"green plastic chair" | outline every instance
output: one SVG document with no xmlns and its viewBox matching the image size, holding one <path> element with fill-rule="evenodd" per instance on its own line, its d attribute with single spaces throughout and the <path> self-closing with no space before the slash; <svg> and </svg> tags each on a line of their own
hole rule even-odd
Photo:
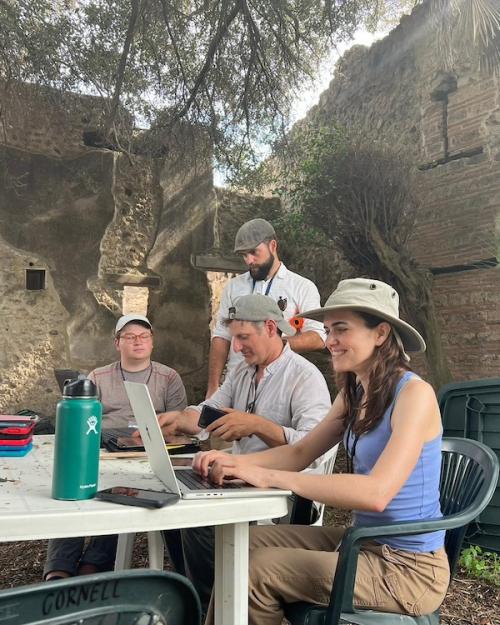
<svg viewBox="0 0 500 625">
<path fill-rule="evenodd" d="M 446 529 L 445 546 L 452 573 L 456 565 L 467 526 L 487 505 L 494 493 L 498 478 L 499 460 L 489 447 L 476 441 L 457 438 L 445 438 L 442 443 L 442 465 L 440 483 L 440 496 L 443 519 L 396 523 L 380 526 L 351 527 L 345 533 L 339 551 L 339 557 L 328 606 L 318 606 L 302 602 L 286 605 L 285 614 L 292 625 L 336 625 L 340 623 L 352 623 L 358 625 L 439 625 L 439 610 L 431 614 L 418 617 L 372 611 L 358 611 L 353 606 L 353 594 L 358 557 L 363 541 L 385 536 L 402 536 Z"/>
<path fill-rule="evenodd" d="M 439 389 L 438 398 L 442 418 L 444 437 L 461 437 L 476 440 L 487 445 L 500 457 L 500 378 L 488 378 L 448 383 Z M 466 543 L 480 546 L 488 551 L 495 551 L 500 554 L 500 484 L 490 502 L 476 519 L 469 524 L 465 538 Z"/>
<path fill-rule="evenodd" d="M 201 611 L 199 599 L 191 583 L 185 578 L 175 573 L 143 569 L 104 573 L 70 578 L 0 591 L 0 622 L 15 625 L 44 624 L 61 625 L 65 624 L 94 625 L 200 625 Z"/>
</svg>

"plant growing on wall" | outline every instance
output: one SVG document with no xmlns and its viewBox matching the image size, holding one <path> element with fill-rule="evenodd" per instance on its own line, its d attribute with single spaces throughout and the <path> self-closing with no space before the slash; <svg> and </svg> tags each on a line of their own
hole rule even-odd
<svg viewBox="0 0 500 625">
<path fill-rule="evenodd" d="M 436 28 L 436 39 L 439 56 L 442 60 L 445 69 L 450 70 L 454 68 L 457 50 L 463 58 L 464 53 L 474 62 L 477 58 L 481 70 L 491 74 L 500 72 L 500 5 L 497 0 L 428 0 L 431 22 L 430 26 Z"/>
<path fill-rule="evenodd" d="M 433 382 L 437 388 L 451 379 L 445 355 L 441 344 L 440 333 L 432 298 L 432 275 L 414 261 L 409 244 L 419 199 L 415 191 L 415 181 L 411 166 L 389 146 L 383 143 L 368 142 L 351 135 L 339 126 L 316 126 L 312 123 L 295 129 L 294 134 L 286 151 L 288 167 L 285 171 L 286 197 L 289 203 L 302 211 L 307 221 L 325 232 L 352 268 L 352 275 L 376 277 L 390 283 L 401 293 L 404 312 L 424 336 L 427 344 L 427 362 Z"/>
</svg>

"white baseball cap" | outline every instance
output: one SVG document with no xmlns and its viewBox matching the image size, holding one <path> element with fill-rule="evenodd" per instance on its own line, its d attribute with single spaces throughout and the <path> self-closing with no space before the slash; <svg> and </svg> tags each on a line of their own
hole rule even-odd
<svg viewBox="0 0 500 625">
<path fill-rule="evenodd" d="M 138 314 L 133 313 L 124 315 L 119 318 L 116 324 L 115 331 L 115 335 L 122 330 L 124 326 L 135 321 L 140 321 L 148 325 L 151 330 L 152 328 L 152 324 L 146 316 Z"/>
</svg>

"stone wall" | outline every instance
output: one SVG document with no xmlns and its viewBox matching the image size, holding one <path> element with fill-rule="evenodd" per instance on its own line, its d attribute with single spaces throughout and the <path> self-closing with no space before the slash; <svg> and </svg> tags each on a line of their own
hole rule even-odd
<svg viewBox="0 0 500 625">
<path fill-rule="evenodd" d="M 182 375 L 191 399 L 201 396 L 206 377 L 206 364 L 209 342 L 210 296 L 205 274 L 192 268 L 189 257 L 194 250 L 213 246 L 214 197 L 210 150 L 200 137 L 200 155 L 195 159 L 169 149 L 156 159 L 86 146 L 82 139 L 104 110 L 100 100 L 20 86 L 7 93 L 0 88 L 3 133 L 0 137 L 0 258 L 2 262 L 0 286 L 0 339 L 5 347 L 0 357 L 0 412 L 29 408 L 53 415 L 59 392 L 53 374 L 53 368 L 72 368 L 87 372 L 116 358 L 112 337 L 116 319 L 123 311 L 145 307 L 156 329 L 154 358 L 176 368 Z M 45 270 L 45 288 L 33 291 L 26 288 L 26 272 L 31 269 Z M 123 300 L 125 286 L 131 287 L 130 296 Z"/>
<path fill-rule="evenodd" d="M 452 69 L 442 64 L 435 34 L 429 31 L 426 6 L 418 6 L 393 32 L 370 48 L 354 47 L 339 62 L 334 80 L 308 115 L 326 123 L 336 119 L 370 137 L 390 143 L 395 149 L 409 156 L 419 170 L 419 183 L 423 201 L 418 213 L 410 244 L 415 257 L 421 264 L 435 273 L 433 292 L 453 380 L 498 376 L 500 329 L 496 311 L 500 305 L 500 274 L 496 265 L 500 208 L 500 78 L 480 75 L 473 54 L 458 56 Z M 418 368 L 425 369 L 424 361 L 418 360 Z"/>
<path fill-rule="evenodd" d="M 37 153 L 58 157 L 69 157 L 81 153 L 84 143 L 84 134 L 91 135 L 96 129 L 106 113 L 106 101 L 102 98 L 71 93 L 67 92 L 63 93 L 47 88 L 26 84 L 0 81 L 0 99 L 2 106 L 1 110 L 0 143 Z M 132 119 L 121 110 L 121 117 L 132 130 Z"/>
<path fill-rule="evenodd" d="M 30 253 L 10 245 L 4 238 L 0 238 L 0 264 L 2 268 L 2 279 L 0 283 L 0 335 L 2 343 L 0 354 L 0 408 L 2 412 L 8 409 L 35 406 L 49 406 L 55 401 L 54 377 L 51 366 L 59 365 L 62 369 L 68 365 L 66 325 L 70 316 L 61 301 L 50 272 L 48 276 L 46 289 L 42 291 L 26 291 L 25 286 L 25 268 L 47 269 L 48 259 L 35 253 Z"/>
</svg>

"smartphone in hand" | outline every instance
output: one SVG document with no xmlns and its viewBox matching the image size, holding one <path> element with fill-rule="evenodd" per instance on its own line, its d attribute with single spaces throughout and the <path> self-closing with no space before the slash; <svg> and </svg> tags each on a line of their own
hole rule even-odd
<svg viewBox="0 0 500 625">
<path fill-rule="evenodd" d="M 204 404 L 202 409 L 198 423 L 198 427 L 205 428 L 216 420 L 223 416 L 227 414 L 225 411 L 212 407 L 208 405 Z"/>
<path fill-rule="evenodd" d="M 96 492 L 95 498 L 105 501 L 127 505 L 137 506 L 149 508 L 159 508 L 176 503 L 180 498 L 178 494 L 174 493 L 158 491 L 129 487 L 118 486 Z"/>
</svg>

